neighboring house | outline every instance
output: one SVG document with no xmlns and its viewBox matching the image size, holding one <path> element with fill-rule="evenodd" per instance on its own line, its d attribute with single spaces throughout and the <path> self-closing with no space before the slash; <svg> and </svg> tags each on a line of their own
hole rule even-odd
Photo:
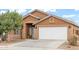
<svg viewBox="0 0 79 59">
<path fill-rule="evenodd" d="M 66 19 L 64 19 L 60 17 L 54 15 L 50 15 L 47 13 L 39 10 L 35 10 L 33 11 L 27 15 L 25 17 L 24 15 L 23 22 L 23 26 L 21 34 L 20 33 L 16 35 L 15 34 L 16 38 L 29 39 L 40 39 L 38 40 L 46 39 L 51 40 L 49 39 L 54 40 L 69 40 L 73 38 L 73 36 L 76 36 L 78 39 L 79 35 L 79 26 L 77 25 L 73 22 Z"/>
<path fill-rule="evenodd" d="M 76 36 L 78 39 L 79 35 L 79 26 L 77 25 L 73 22 L 69 20 L 53 15 L 50 15 L 45 12 L 39 10 L 35 10 L 33 11 L 27 15 L 23 18 L 23 22 L 22 37 L 24 39 L 39 39 L 40 40 L 42 39 L 46 39 L 50 40 L 48 39 L 57 40 L 67 40 L 68 39 L 69 40 L 73 38 L 73 36 Z"/>
</svg>

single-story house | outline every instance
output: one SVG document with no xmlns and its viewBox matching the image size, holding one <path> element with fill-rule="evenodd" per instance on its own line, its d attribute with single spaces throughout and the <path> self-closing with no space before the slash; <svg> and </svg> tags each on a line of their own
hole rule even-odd
<svg viewBox="0 0 79 59">
<path fill-rule="evenodd" d="M 73 36 L 75 36 L 79 37 L 79 26 L 73 22 L 69 20 L 59 17 L 55 15 L 50 15 L 47 13 L 39 10 L 35 10 L 33 11 L 27 15 L 23 18 L 23 22 L 22 37 L 24 39 L 28 39 L 26 38 L 33 39 L 41 39 L 39 40 L 44 39 L 60 40 L 63 40 L 72 39 Z"/>
<path fill-rule="evenodd" d="M 59 17 L 55 15 L 51 15 L 43 11 L 39 10 L 38 11 L 37 9 L 33 11 L 27 15 L 23 17 L 23 25 L 22 30 L 20 35 L 17 35 L 17 36 L 22 38 L 23 39 L 37 39 L 41 40 L 46 39 L 51 40 L 49 39 L 54 40 L 69 40 L 73 38 L 73 36 L 77 36 L 75 37 L 79 38 L 79 26 L 73 22 L 69 20 Z"/>
</svg>

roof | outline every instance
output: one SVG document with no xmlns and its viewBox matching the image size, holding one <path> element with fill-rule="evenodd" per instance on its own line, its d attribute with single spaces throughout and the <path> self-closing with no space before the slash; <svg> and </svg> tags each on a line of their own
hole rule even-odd
<svg viewBox="0 0 79 59">
<path fill-rule="evenodd" d="M 24 20 L 27 16 L 31 15 L 30 16 L 32 15 L 30 14 L 36 11 L 40 12 L 47 15 L 49 14 L 41 10 L 36 9 L 34 10 L 23 17 Z"/>
<path fill-rule="evenodd" d="M 47 16 L 40 20 L 34 23 L 34 25 L 35 25 L 48 18 L 52 16 L 49 16 L 51 15 Z"/>
<path fill-rule="evenodd" d="M 41 10 L 36 9 L 31 12 L 32 13 L 36 11 L 40 12 L 47 15 L 49 14 Z"/>
<path fill-rule="evenodd" d="M 24 19 L 28 16 L 30 15 L 31 16 L 35 18 L 38 18 L 36 17 L 35 16 L 30 13 L 32 13 L 36 11 L 43 13 L 47 15 L 49 15 L 36 22 L 33 24 L 35 25 L 44 20 L 50 17 L 54 17 L 64 21 L 71 24 L 76 26 L 79 27 L 78 24 L 77 24 L 74 22 L 65 18 L 60 17 L 53 14 L 54 15 L 51 15 L 46 12 L 36 9 L 34 10 L 27 15 L 22 18 Z"/>
</svg>

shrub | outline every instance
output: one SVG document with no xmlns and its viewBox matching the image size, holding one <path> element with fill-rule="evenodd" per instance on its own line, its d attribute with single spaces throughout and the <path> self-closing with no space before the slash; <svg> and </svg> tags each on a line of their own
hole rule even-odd
<svg viewBox="0 0 79 59">
<path fill-rule="evenodd" d="M 74 36 L 73 37 L 71 40 L 71 45 L 76 46 L 77 44 L 77 38 L 78 37 Z"/>
</svg>

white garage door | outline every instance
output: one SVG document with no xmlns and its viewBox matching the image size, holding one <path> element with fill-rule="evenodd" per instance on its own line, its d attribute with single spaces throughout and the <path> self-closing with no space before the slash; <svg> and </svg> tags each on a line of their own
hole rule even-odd
<svg viewBox="0 0 79 59">
<path fill-rule="evenodd" d="M 62 40 L 67 40 L 67 27 L 39 27 L 39 39 L 49 39 Z"/>
</svg>

